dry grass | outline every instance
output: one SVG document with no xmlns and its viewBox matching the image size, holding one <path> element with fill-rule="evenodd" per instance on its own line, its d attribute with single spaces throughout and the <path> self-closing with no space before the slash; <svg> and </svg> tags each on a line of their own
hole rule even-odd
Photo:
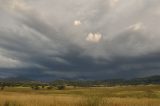
<svg viewBox="0 0 160 106">
<path fill-rule="evenodd" d="M 91 98 L 85 97 L 69 96 L 63 95 L 59 96 L 41 95 L 26 95 L 22 94 L 6 95 L 1 94 L 0 99 L 0 106 L 160 106 L 160 100 L 158 99 L 151 99 L 145 98 L 141 99 L 133 98 L 107 98 L 89 97 Z"/>
<path fill-rule="evenodd" d="M 133 89 L 132 87 L 124 87 L 104 88 L 93 88 L 95 89 L 89 88 L 83 88 L 73 89 L 61 91 L 52 90 L 48 91 L 33 91 L 27 88 L 14 88 L 12 89 L 10 88 L 0 92 L 0 106 L 160 106 L 160 101 L 159 97 L 155 96 L 155 92 L 158 96 L 159 89 L 160 91 L 159 86 L 157 87 L 143 87 L 145 88 L 144 90 L 141 86 L 140 88 L 138 87 Z M 152 95 L 147 97 L 146 95 Z"/>
</svg>

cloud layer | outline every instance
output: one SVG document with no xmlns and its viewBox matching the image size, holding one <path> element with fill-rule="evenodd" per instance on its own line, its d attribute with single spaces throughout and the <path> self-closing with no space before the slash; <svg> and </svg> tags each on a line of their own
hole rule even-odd
<svg viewBox="0 0 160 106">
<path fill-rule="evenodd" d="M 1 78 L 25 76 L 26 77 L 38 79 L 56 79 L 67 78 L 72 79 L 76 78 L 81 79 L 96 79 L 119 78 L 129 78 L 147 76 L 160 74 L 160 60 L 159 56 L 160 48 L 160 29 L 159 31 L 160 23 L 160 10 L 159 6 L 160 2 L 159 0 L 66 0 L 24 0 L 0 0 L 0 74 Z"/>
</svg>

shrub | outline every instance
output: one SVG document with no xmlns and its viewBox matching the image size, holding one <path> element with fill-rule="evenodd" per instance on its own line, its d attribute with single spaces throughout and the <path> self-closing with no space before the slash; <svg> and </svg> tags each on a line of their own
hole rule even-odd
<svg viewBox="0 0 160 106">
<path fill-rule="evenodd" d="M 42 85 L 42 89 L 46 88 L 44 87 L 46 86 Z"/>
<path fill-rule="evenodd" d="M 52 86 L 48 86 L 47 89 L 50 90 L 54 88 Z"/>
<path fill-rule="evenodd" d="M 58 88 L 56 89 L 60 90 L 64 90 L 65 89 L 65 85 L 60 85 L 56 87 Z"/>
<path fill-rule="evenodd" d="M 2 90 L 4 90 L 5 86 L 1 86 L 0 90 L 1 89 Z"/>
<path fill-rule="evenodd" d="M 32 86 L 31 88 L 35 90 L 39 90 L 41 88 L 38 86 Z"/>
<path fill-rule="evenodd" d="M 17 102 L 12 102 L 6 101 L 3 106 L 20 106 L 22 105 L 15 103 Z"/>
</svg>

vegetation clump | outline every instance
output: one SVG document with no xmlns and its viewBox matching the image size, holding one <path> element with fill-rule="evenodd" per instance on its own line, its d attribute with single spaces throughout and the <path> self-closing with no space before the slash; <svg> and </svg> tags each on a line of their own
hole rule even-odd
<svg viewBox="0 0 160 106">
<path fill-rule="evenodd" d="M 57 88 L 59 90 L 64 90 L 66 88 L 65 85 L 58 85 Z"/>
</svg>

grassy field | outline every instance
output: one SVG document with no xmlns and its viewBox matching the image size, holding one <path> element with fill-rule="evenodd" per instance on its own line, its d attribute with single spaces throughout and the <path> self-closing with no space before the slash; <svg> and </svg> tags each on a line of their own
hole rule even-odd
<svg viewBox="0 0 160 106">
<path fill-rule="evenodd" d="M 12 87 L 6 88 L 2 91 L 0 91 L 0 106 L 160 106 L 160 86 L 156 85 L 150 85 L 146 86 L 126 86 L 106 87 L 102 87 L 82 88 L 78 88 L 68 87 L 64 90 L 55 90 L 57 89 L 47 90 L 43 89 L 39 90 L 32 90 L 31 88 L 23 87 Z"/>
</svg>

